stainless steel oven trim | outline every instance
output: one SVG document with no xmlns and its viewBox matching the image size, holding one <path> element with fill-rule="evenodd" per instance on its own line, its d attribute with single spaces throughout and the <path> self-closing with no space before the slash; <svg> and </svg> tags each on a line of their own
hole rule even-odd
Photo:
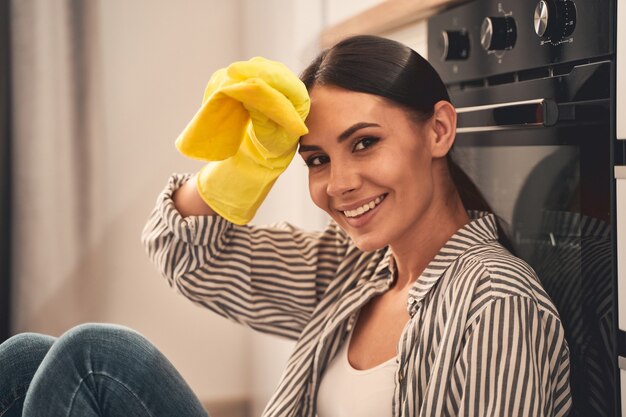
<svg viewBox="0 0 626 417">
<path fill-rule="evenodd" d="M 457 113 L 464 113 L 485 110 L 498 108 L 515 106 L 531 104 L 541 104 L 547 99 L 541 98 L 539 99 L 527 100 L 523 101 L 511 102 L 491 104 L 486 105 L 472 106 L 464 107 L 456 109 Z"/>
<path fill-rule="evenodd" d="M 456 132 L 461 134 L 466 133 L 472 133 L 492 131 L 505 130 L 509 130 L 512 128 L 518 127 L 521 125 L 503 125 L 499 126 L 494 126 L 472 127 L 457 127 Z M 542 123 L 523 124 L 523 128 L 540 128 L 545 126 Z"/>
<path fill-rule="evenodd" d="M 568 123 L 576 121 L 585 123 L 602 121 L 609 114 L 610 104 L 609 99 L 600 99 L 559 103 L 558 104 L 552 99 L 543 98 L 531 100 L 462 107 L 458 108 L 457 112 L 460 116 L 457 121 L 457 133 L 466 133 L 505 130 L 513 128 L 533 128 L 550 127 L 562 122 Z M 474 115 L 474 120 L 463 120 L 462 115 Z M 485 119 L 480 119 L 481 115 L 486 115 Z M 500 110 L 500 116 L 496 115 Z M 528 109 L 533 110 L 529 113 Z"/>
<path fill-rule="evenodd" d="M 456 109 L 457 113 L 461 115 L 465 114 L 476 113 L 478 114 L 492 110 L 497 111 L 502 109 L 506 109 L 510 111 L 519 108 L 520 112 L 524 106 L 535 105 L 536 107 L 534 114 L 538 113 L 542 114 L 541 120 L 538 120 L 533 116 L 531 120 L 523 117 L 512 122 L 508 119 L 508 123 L 482 124 L 463 126 L 460 119 L 457 128 L 457 133 L 468 133 L 486 131 L 506 130 L 515 127 L 540 127 L 553 125 L 557 122 L 559 113 L 558 106 L 553 100 L 544 98 L 537 99 L 473 106 L 461 107 Z"/>
<path fill-rule="evenodd" d="M 621 330 L 626 331 L 626 300 L 626 271 L 626 166 L 615 166 L 614 170 L 616 182 L 616 208 L 617 252 L 617 272 L 618 310 L 618 325 Z"/>
</svg>

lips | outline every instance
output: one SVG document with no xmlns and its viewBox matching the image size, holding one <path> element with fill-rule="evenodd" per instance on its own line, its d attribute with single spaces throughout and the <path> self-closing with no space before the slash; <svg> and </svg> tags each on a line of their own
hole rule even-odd
<svg viewBox="0 0 626 417">
<path fill-rule="evenodd" d="M 373 209 L 381 203 L 385 198 L 387 194 L 383 194 L 355 208 L 347 210 L 339 210 L 348 218 L 355 218 L 363 215 Z"/>
</svg>

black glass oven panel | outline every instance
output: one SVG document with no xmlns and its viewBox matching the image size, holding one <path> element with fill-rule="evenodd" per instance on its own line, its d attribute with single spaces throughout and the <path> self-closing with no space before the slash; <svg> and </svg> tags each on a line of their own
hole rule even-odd
<svg viewBox="0 0 626 417">
<path fill-rule="evenodd" d="M 494 107 L 489 106 L 534 101 L 517 107 L 529 109 L 510 116 L 520 120 L 498 120 L 496 115 L 470 120 L 459 117 L 459 131 L 453 154 L 454 159 L 476 184 L 499 219 L 514 252 L 534 268 L 561 315 L 571 353 L 571 383 L 574 405 L 573 416 L 613 416 L 615 400 L 614 355 L 615 333 L 612 329 L 614 316 L 612 268 L 611 193 L 610 117 L 609 102 L 610 63 L 598 63 L 575 68 L 566 76 L 508 84 L 479 89 L 451 90 L 452 99 L 459 108 L 479 108 L 478 114 L 512 106 Z M 544 99 L 556 105 L 558 116 L 554 123 L 545 123 L 545 117 L 532 114 L 531 110 L 542 108 Z M 537 123 L 516 123 L 533 117 Z"/>
<path fill-rule="evenodd" d="M 531 100 L 546 99 L 560 105 L 559 111 L 563 111 L 563 105 L 569 103 L 578 104 L 578 114 L 563 114 L 561 118 L 575 123 L 581 121 L 583 104 L 588 103 L 590 108 L 599 103 L 598 100 L 604 100 L 605 109 L 603 119 L 608 121 L 609 115 L 608 100 L 611 96 L 610 86 L 611 72 L 611 62 L 605 61 L 591 64 L 583 64 L 573 67 L 569 74 L 542 79 L 522 81 L 513 83 L 481 88 L 467 88 L 461 89 L 456 86 L 450 88 L 451 101 L 458 108 L 522 102 Z"/>
<path fill-rule="evenodd" d="M 586 126 L 534 130 L 532 143 L 524 139 L 531 129 L 521 129 L 504 132 L 478 132 L 459 135 L 453 154 L 454 159 L 476 184 L 499 219 L 516 255 L 527 261 L 537 273 L 544 287 L 554 302 L 562 318 L 571 354 L 571 383 L 574 405 L 573 416 L 614 416 L 614 356 L 612 257 L 611 251 L 609 145 L 608 136 L 608 127 Z"/>
<path fill-rule="evenodd" d="M 447 83 L 456 83 L 462 81 L 483 79 L 491 76 L 494 83 L 508 82 L 507 73 L 519 73 L 519 77 L 540 77 L 568 71 L 568 66 L 560 64 L 595 59 L 614 54 L 614 48 L 612 11 L 615 7 L 615 0 L 568 0 L 574 4 L 576 18 L 573 34 L 554 41 L 542 39 L 535 31 L 534 13 L 538 0 L 509 0 L 507 1 L 474 1 L 460 5 L 429 19 L 428 30 L 428 42 L 429 60 Z M 514 20 L 515 40 L 512 49 L 486 51 L 481 43 L 481 27 L 486 17 L 503 18 L 510 18 Z M 444 39 L 448 39 L 448 46 L 453 48 L 449 41 L 460 36 L 464 38 L 467 45 L 461 59 L 445 60 L 443 55 L 450 52 L 446 47 Z M 547 66 L 552 67 L 549 73 Z"/>
<path fill-rule="evenodd" d="M 498 218 L 512 250 L 532 266 L 558 309 L 563 322 L 571 354 L 571 383 L 574 406 L 571 416 L 616 416 L 615 331 L 614 327 L 615 301 L 613 230 L 611 223 L 613 182 L 611 146 L 613 102 L 611 87 L 614 69 L 614 19 L 615 0 L 547 0 L 545 4 L 574 5 L 576 14 L 575 28 L 571 34 L 543 39 L 535 32 L 534 11 L 540 2 L 536 0 L 473 1 L 450 9 L 430 19 L 428 26 L 428 58 L 449 88 L 452 102 L 459 109 L 457 139 L 452 155 L 457 163 L 475 183 Z M 515 31 L 508 49 L 486 50 L 481 39 L 481 27 L 488 16 L 490 24 L 507 20 Z"/>
<path fill-rule="evenodd" d="M 559 311 L 565 330 L 571 354 L 571 383 L 574 406 L 572 416 L 615 416 L 614 315 L 614 294 L 611 213 L 611 94 L 610 85 L 612 64 L 609 60 L 573 66 L 562 75 L 489 86 L 461 88 L 454 84 L 450 90 L 452 101 L 459 110 L 457 139 L 452 154 L 455 161 L 475 183 L 498 218 L 514 252 L 532 266 Z"/>
</svg>

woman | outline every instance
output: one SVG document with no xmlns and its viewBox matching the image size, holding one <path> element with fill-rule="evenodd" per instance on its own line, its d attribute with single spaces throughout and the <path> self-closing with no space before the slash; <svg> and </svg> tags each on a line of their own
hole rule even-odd
<svg viewBox="0 0 626 417">
<path fill-rule="evenodd" d="M 269 227 L 237 225 L 222 218 L 206 202 L 207 171 L 201 171 L 192 181 L 188 175 L 173 175 L 161 196 L 143 234 L 148 253 L 167 278 L 188 298 L 222 315 L 256 329 L 297 340 L 277 390 L 264 411 L 265 416 L 566 416 L 570 407 L 568 350 L 558 315 L 531 268 L 498 243 L 497 225 L 493 214 L 467 212 L 469 197 L 461 197 L 454 181 L 455 169 L 448 156 L 455 139 L 456 115 L 441 79 L 424 59 L 405 45 L 377 37 L 363 36 L 348 39 L 321 53 L 301 75 L 312 104 L 305 124 L 309 132 L 300 138 L 298 152 L 309 168 L 309 188 L 313 201 L 333 219 L 327 229 L 315 234 L 284 225 Z M 44 367 L 59 356 L 75 358 L 78 347 L 64 349 L 55 343 L 47 356 L 45 345 L 32 367 L 45 355 L 30 389 L 50 396 L 51 387 L 42 388 Z M 171 383 L 186 393 L 175 396 L 193 409 L 169 415 L 203 415 L 177 375 Z M 108 330 L 87 328 L 74 337 L 80 340 L 70 346 L 85 346 Z M 94 382 L 81 397 L 99 403 L 99 385 Z M 157 353 L 148 354 L 146 370 L 165 362 Z M 141 390 L 140 379 L 133 373 L 129 391 Z M 26 406 L 38 411 L 35 397 L 28 392 Z M 166 368 L 162 376 L 148 375 L 159 380 L 176 371 Z M 154 398 L 150 393 L 138 392 L 134 398 Z M 128 358 L 144 357 L 130 351 Z M 27 415 L 59 415 L 41 412 Z M 164 395 L 169 402 L 175 395 Z"/>
</svg>

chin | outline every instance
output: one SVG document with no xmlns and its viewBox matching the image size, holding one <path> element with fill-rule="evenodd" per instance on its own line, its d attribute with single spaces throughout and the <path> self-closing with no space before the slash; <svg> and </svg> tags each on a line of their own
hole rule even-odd
<svg viewBox="0 0 626 417">
<path fill-rule="evenodd" d="M 362 251 L 365 252 L 375 251 L 384 248 L 389 244 L 386 240 L 378 238 L 374 236 L 355 236 L 348 231 L 347 232 L 348 234 L 357 248 Z"/>
<path fill-rule="evenodd" d="M 347 225 L 342 222 L 343 219 L 332 216 L 336 224 L 347 234 L 358 249 L 364 252 L 370 252 L 384 248 L 389 245 L 389 239 L 380 232 L 380 227 L 376 230 L 371 229 L 367 231 L 363 230 L 356 230 Z"/>
</svg>

